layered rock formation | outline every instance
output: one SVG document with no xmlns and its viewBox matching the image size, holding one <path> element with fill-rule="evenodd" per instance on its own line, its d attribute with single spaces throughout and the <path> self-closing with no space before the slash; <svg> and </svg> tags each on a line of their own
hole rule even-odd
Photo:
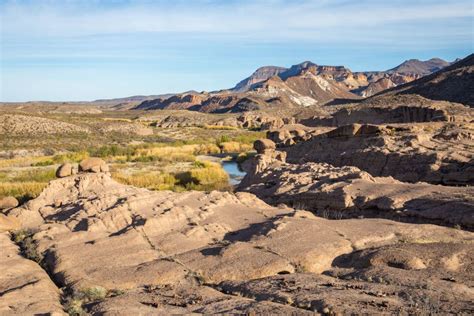
<svg viewBox="0 0 474 316">
<path fill-rule="evenodd" d="M 2 220 L 16 221 L 24 228 L 35 229 L 30 240 L 55 283 L 73 298 L 89 297 L 81 303 L 82 308 L 92 313 L 134 314 L 163 313 L 269 313 L 276 314 L 345 313 L 358 312 L 377 313 L 402 311 L 415 313 L 434 306 L 441 312 L 462 312 L 469 308 L 472 295 L 468 288 L 472 283 L 472 233 L 438 226 L 405 224 L 379 219 L 346 220 L 334 221 L 316 217 L 311 213 L 283 207 L 271 207 L 249 193 L 199 192 L 174 193 L 168 191 L 154 192 L 119 184 L 103 173 L 83 173 L 52 181 L 39 197 L 18 208 L 8 211 Z M 29 298 L 29 310 L 16 309 L 20 312 L 55 312 L 59 305 L 57 290 L 50 282 L 50 289 L 32 294 Z M 0 282 L 0 291 L 12 296 L 1 297 L 4 306 L 15 306 L 24 287 L 12 287 Z M 12 271 L 11 276 L 26 279 L 32 269 Z M 422 297 L 432 300 L 443 294 L 443 305 L 420 301 Z M 40 303 L 48 306 L 47 311 L 33 306 Z M 0 261 L 2 271 L 8 263 Z M 402 250 L 403 257 L 393 257 Z"/>
<path fill-rule="evenodd" d="M 244 92 L 249 90 L 255 84 L 259 83 L 279 74 L 287 70 L 287 68 L 274 66 L 265 66 L 257 69 L 252 75 L 248 77 L 236 84 L 236 86 L 231 90 L 238 92 Z"/>
<path fill-rule="evenodd" d="M 300 142 L 293 146 L 285 147 L 285 142 L 277 144 L 287 153 L 287 160 L 292 163 L 311 162 L 322 162 L 341 167 L 346 166 L 355 166 L 367 172 L 373 176 L 392 177 L 401 181 L 412 182 L 422 181 L 436 184 L 457 185 L 471 185 L 474 181 L 474 153 L 472 149 L 474 142 L 474 131 L 472 123 L 440 123 L 433 122 L 424 124 L 365 125 L 355 124 L 342 126 L 331 131 L 313 136 L 308 140 Z"/>
<path fill-rule="evenodd" d="M 282 203 L 299 209 L 310 210 L 323 217 L 336 218 L 343 218 L 363 216 L 390 218 L 399 220 L 440 223 L 453 226 L 458 225 L 465 227 L 474 228 L 474 189 L 470 187 L 450 187 L 419 183 L 413 184 L 400 182 L 390 177 L 373 177 L 367 173 L 355 167 L 336 167 L 323 163 L 313 163 L 293 164 L 287 163 L 274 153 L 267 153 L 263 155 L 257 155 L 252 165 L 247 169 L 248 173 L 240 185 L 240 189 L 253 193 L 267 202 L 276 205 Z"/>
</svg>

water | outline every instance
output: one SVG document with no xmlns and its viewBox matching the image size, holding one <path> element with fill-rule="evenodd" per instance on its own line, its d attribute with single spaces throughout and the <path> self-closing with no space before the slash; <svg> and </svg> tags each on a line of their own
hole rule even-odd
<svg viewBox="0 0 474 316">
<path fill-rule="evenodd" d="M 238 185 L 246 174 L 245 172 L 241 170 L 237 162 L 235 161 L 222 161 L 222 166 L 229 176 L 229 183 L 232 185 Z"/>
</svg>

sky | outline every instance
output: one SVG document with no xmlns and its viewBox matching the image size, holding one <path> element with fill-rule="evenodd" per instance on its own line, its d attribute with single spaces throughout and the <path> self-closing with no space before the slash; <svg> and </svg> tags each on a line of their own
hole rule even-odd
<svg viewBox="0 0 474 316">
<path fill-rule="evenodd" d="M 144 1 L 136 0 L 23 0 L 0 0 L 0 101 L 7 102 L 37 100 L 62 101 L 74 101 L 181 92 L 189 90 L 210 91 L 232 87 L 259 67 L 267 65 L 288 66 L 309 60 L 317 64 L 343 65 L 354 71 L 383 70 L 390 69 L 408 59 L 415 58 L 425 60 L 436 56 L 449 61 L 474 53 L 474 9 L 472 0 L 394 0 L 390 1 L 370 0 L 167 0 Z"/>
</svg>

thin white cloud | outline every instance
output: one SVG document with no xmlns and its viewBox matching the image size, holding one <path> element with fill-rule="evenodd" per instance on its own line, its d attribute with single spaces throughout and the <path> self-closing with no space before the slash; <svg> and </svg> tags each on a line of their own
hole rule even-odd
<svg viewBox="0 0 474 316">
<path fill-rule="evenodd" d="M 4 36 L 43 36 L 47 37 L 64 36 L 82 36 L 102 34 L 121 34 L 147 32 L 194 35 L 229 36 L 259 40 L 264 39 L 330 39 L 348 34 L 353 37 L 360 33 L 360 39 L 365 39 L 370 32 L 382 33 L 386 29 L 390 29 L 397 25 L 420 24 L 437 20 L 470 18 L 474 17 L 472 1 L 338 1 L 261 1 L 245 1 L 218 2 L 214 1 L 179 1 L 174 4 L 162 2 L 133 2 L 119 6 L 95 6 L 99 1 L 81 2 L 73 1 L 63 2 L 53 1 L 24 4 L 16 1 L 6 3 L 1 7 L 3 31 Z"/>
</svg>

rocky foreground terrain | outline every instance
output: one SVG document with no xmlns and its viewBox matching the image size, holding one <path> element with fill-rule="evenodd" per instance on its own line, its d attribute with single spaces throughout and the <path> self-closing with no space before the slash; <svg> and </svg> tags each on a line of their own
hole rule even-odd
<svg viewBox="0 0 474 316">
<path fill-rule="evenodd" d="M 406 224 L 382 219 L 330 220 L 284 206 L 273 208 L 250 193 L 202 192 L 173 193 L 168 191 L 154 192 L 118 184 L 105 173 L 80 173 L 52 181 L 39 197 L 20 207 L 6 210 L 0 219 L 1 264 L 0 289 L 1 296 L 0 311 L 5 314 L 64 313 L 65 309 L 72 314 L 82 312 L 117 315 L 169 313 L 268 313 L 272 314 L 401 313 L 471 313 L 473 293 L 473 234 L 467 231 L 432 225 Z M 40 264 L 19 255 L 20 250 L 14 241 L 18 242 L 23 252 Z"/>
</svg>

